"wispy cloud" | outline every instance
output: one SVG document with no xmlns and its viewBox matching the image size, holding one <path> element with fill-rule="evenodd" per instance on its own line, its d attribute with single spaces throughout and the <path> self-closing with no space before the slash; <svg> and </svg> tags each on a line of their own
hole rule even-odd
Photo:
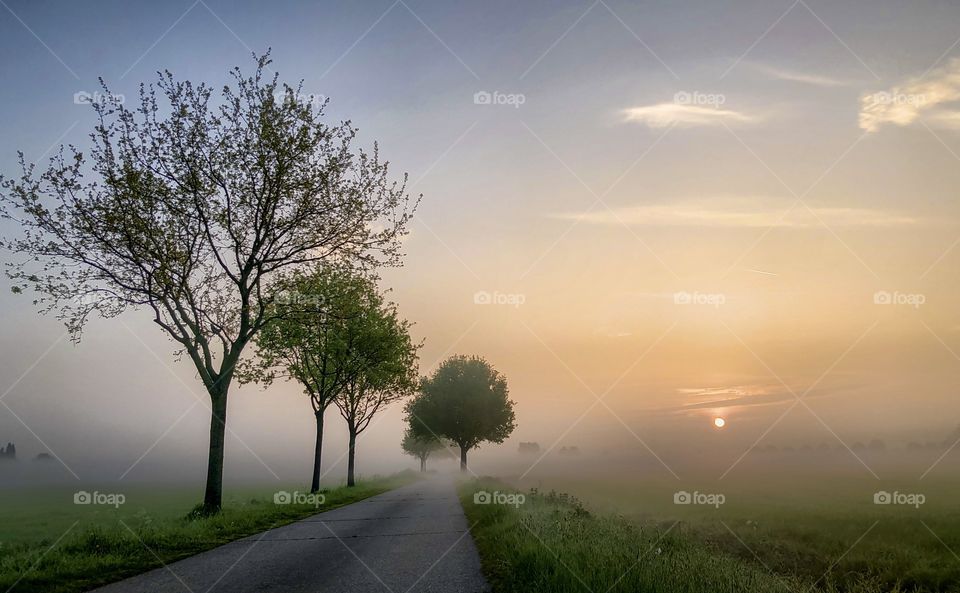
<svg viewBox="0 0 960 593">
<path fill-rule="evenodd" d="M 797 207 L 784 214 L 788 207 L 782 200 L 717 198 L 710 200 L 687 201 L 673 204 L 662 204 L 624 207 L 610 210 L 554 214 L 554 218 L 573 220 L 589 224 L 676 227 L 761 228 L 775 227 L 794 228 L 816 228 L 824 223 L 832 227 L 898 227 L 925 224 L 927 220 L 893 212 L 872 209 L 845 207 L 812 208 L 812 212 L 805 208 Z"/>
<path fill-rule="evenodd" d="M 731 387 L 713 388 L 677 389 L 678 393 L 688 401 L 680 405 L 669 408 L 670 411 L 679 412 L 702 409 L 725 408 L 773 404 L 794 399 L 793 395 L 781 387 L 765 385 L 745 385 Z"/>
<path fill-rule="evenodd" d="M 740 386 L 716 387 L 677 388 L 676 392 L 686 398 L 694 399 L 721 400 L 751 396 L 763 395 L 772 392 L 771 386 L 765 385 L 738 385 Z"/>
<path fill-rule="evenodd" d="M 771 405 L 794 401 L 799 393 L 805 398 L 823 397 L 847 391 L 848 387 L 837 387 L 829 390 L 825 388 L 808 390 L 790 391 L 779 385 L 768 385 L 756 384 L 711 388 L 679 389 L 675 390 L 685 402 L 679 404 L 666 406 L 651 411 L 669 415 L 685 414 L 705 410 L 740 410 L 751 407 Z"/>
<path fill-rule="evenodd" d="M 665 128 L 672 125 L 685 126 L 707 126 L 735 122 L 743 123 L 751 121 L 756 118 L 734 110 L 708 106 L 683 104 L 667 102 L 653 105 L 628 108 L 622 111 L 625 121 L 630 122 L 642 123 L 652 128 Z"/>
<path fill-rule="evenodd" d="M 863 129 L 872 133 L 885 124 L 906 126 L 914 122 L 925 112 L 931 115 L 931 120 L 952 127 L 957 126 L 960 119 L 960 112 L 947 106 L 960 100 L 960 58 L 953 58 L 944 66 L 884 91 L 865 94 L 861 96 L 861 107 L 859 115 L 859 125 Z"/>
<path fill-rule="evenodd" d="M 755 70 L 771 78 L 781 80 L 823 87 L 834 87 L 849 86 L 853 82 L 816 74 L 799 72 L 761 64 L 751 64 L 750 66 Z"/>
</svg>

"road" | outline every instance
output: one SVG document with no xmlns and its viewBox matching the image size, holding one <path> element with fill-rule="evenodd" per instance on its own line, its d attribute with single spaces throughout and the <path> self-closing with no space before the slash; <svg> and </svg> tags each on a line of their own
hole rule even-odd
<svg viewBox="0 0 960 593">
<path fill-rule="evenodd" d="M 484 593 L 490 589 L 481 573 L 479 557 L 451 477 L 437 476 L 250 537 L 239 540 L 155 570 L 97 589 L 95 593 L 204 593 L 210 591 L 237 593 L 253 592 L 446 593 Z"/>
</svg>

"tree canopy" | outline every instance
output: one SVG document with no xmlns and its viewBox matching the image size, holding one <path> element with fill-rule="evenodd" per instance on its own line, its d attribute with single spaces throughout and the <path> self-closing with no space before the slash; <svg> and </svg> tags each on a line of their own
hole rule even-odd
<svg viewBox="0 0 960 593">
<path fill-rule="evenodd" d="M 501 443 L 511 434 L 515 427 L 514 403 L 509 399 L 506 379 L 486 361 L 478 356 L 453 356 L 443 362 L 431 376 L 422 380 L 418 396 L 409 402 L 406 407 L 411 433 L 418 438 L 448 438 L 461 448 L 461 466 L 466 469 L 466 453 L 484 441 Z"/>
<path fill-rule="evenodd" d="M 349 348 L 355 327 L 371 309 L 381 304 L 374 280 L 369 276 L 339 267 L 319 265 L 309 270 L 297 270 L 280 284 L 272 308 L 274 320 L 256 336 L 256 357 L 245 362 L 238 371 L 241 381 L 269 385 L 276 379 L 293 379 L 302 384 L 315 412 L 319 412 L 332 402 L 337 393 L 360 371 L 361 360 Z"/>
</svg>

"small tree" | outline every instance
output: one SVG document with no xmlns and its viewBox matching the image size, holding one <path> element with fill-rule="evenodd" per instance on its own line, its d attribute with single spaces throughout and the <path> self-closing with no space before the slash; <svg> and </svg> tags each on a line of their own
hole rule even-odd
<svg viewBox="0 0 960 593">
<path fill-rule="evenodd" d="M 454 356 L 444 361 L 432 376 L 422 381 L 419 396 L 407 403 L 406 410 L 412 433 L 419 438 L 448 438 L 459 446 L 461 455 L 461 471 L 467 471 L 467 452 L 485 441 L 501 443 L 511 434 L 515 427 L 514 403 L 509 399 L 506 379 L 481 357 Z"/>
<path fill-rule="evenodd" d="M 409 428 L 405 433 L 401 445 L 403 451 L 407 454 L 417 458 L 420 462 L 420 472 L 426 472 L 426 460 L 433 452 L 446 448 L 446 445 L 439 439 L 432 437 L 423 439 L 415 437 Z"/>
<path fill-rule="evenodd" d="M 311 491 L 318 492 L 320 484 L 325 412 L 356 372 L 351 366 L 356 364 L 347 350 L 347 331 L 353 321 L 362 315 L 373 305 L 369 300 L 377 295 L 373 280 L 361 274 L 321 264 L 309 272 L 297 272 L 283 284 L 273 307 L 276 319 L 256 336 L 257 357 L 241 366 L 237 373 L 242 382 L 256 381 L 268 387 L 276 378 L 298 380 L 309 399 L 315 416 L 316 432 Z"/>
<path fill-rule="evenodd" d="M 388 405 L 406 397 L 415 391 L 417 382 L 417 355 L 420 345 L 414 344 L 409 334 L 410 323 L 400 318 L 394 304 L 384 302 L 383 297 L 375 291 L 366 295 L 363 311 L 346 320 L 343 341 L 345 367 L 348 369 L 344 387 L 335 398 L 334 402 L 348 426 L 348 486 L 355 486 L 355 457 L 357 437 L 367 428 L 377 412 Z"/>
<path fill-rule="evenodd" d="M 162 73 L 156 85 L 141 86 L 139 104 L 131 110 L 116 101 L 94 102 L 97 119 L 89 155 L 63 147 L 42 175 L 20 155 L 21 175 L 15 178 L 0 178 L 0 216 L 12 221 L 21 234 L 3 239 L 0 245 L 19 256 L 7 269 L 16 293 L 33 288 L 42 311 L 56 311 L 76 341 L 90 314 L 113 317 L 129 308 L 148 307 L 156 324 L 177 344 L 177 354 L 187 354 L 210 396 L 211 416 L 207 473 L 203 512 L 220 510 L 228 391 L 244 347 L 271 321 L 270 304 L 275 285 L 293 270 L 322 261 L 368 266 L 399 264 L 400 246 L 412 209 L 404 190 L 405 180 L 392 183 L 375 147 L 371 155 L 351 147 L 356 131 L 348 121 L 331 126 L 322 121 L 323 108 L 298 100 L 299 89 L 262 76 L 270 58 L 262 56 L 250 78 L 234 69 L 232 83 L 222 88 L 220 105 L 211 104 L 212 87 L 175 80 L 171 72 Z"/>
</svg>

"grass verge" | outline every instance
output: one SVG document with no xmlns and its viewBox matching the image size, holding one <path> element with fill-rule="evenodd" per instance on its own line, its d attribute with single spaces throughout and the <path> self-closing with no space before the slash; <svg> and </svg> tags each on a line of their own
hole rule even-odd
<svg viewBox="0 0 960 593">
<path fill-rule="evenodd" d="M 545 476 L 527 484 L 541 489 L 567 492 L 582 499 L 591 511 L 621 515 L 627 521 L 640 525 L 680 519 L 682 532 L 719 552 L 761 567 L 779 575 L 796 576 L 809 584 L 828 577 L 834 590 L 854 591 L 865 575 L 882 585 L 881 591 L 960 592 L 960 563 L 954 553 L 960 551 L 960 511 L 955 502 L 960 494 L 960 481 L 951 475 L 939 476 L 920 481 L 890 467 L 881 483 L 869 475 L 787 468 L 759 473 L 745 468 L 744 473 L 721 480 L 685 480 L 681 486 L 674 478 L 630 475 L 613 476 L 599 472 L 591 476 Z M 723 493 L 726 499 L 723 505 L 696 504 L 678 505 L 673 499 L 678 490 Z M 924 494 L 924 504 L 875 504 L 875 493 L 880 491 Z"/>
<path fill-rule="evenodd" d="M 802 574 L 779 574 L 769 570 L 759 558 L 748 559 L 729 553 L 681 522 L 631 521 L 618 515 L 590 513 L 577 499 L 564 494 L 529 492 L 522 504 L 475 503 L 476 492 L 514 492 L 509 486 L 495 480 L 481 479 L 461 484 L 459 493 L 481 556 L 484 571 L 495 593 L 516 593 L 534 591 L 541 593 L 611 593 L 640 591 L 666 593 L 718 592 L 775 593 L 818 591 L 822 592 L 869 593 L 913 591 L 896 583 L 886 582 L 868 570 L 858 574 L 834 575 L 830 572 L 816 580 Z"/>
<path fill-rule="evenodd" d="M 77 593 L 129 577 L 213 548 L 220 545 L 385 492 L 416 480 L 415 472 L 404 472 L 393 476 L 362 481 L 352 488 L 342 487 L 322 491 L 325 499 L 320 507 L 309 504 L 275 504 L 271 495 L 261 495 L 226 504 L 220 514 L 209 518 L 187 519 L 188 507 L 171 516 L 167 509 L 156 514 L 144 509 L 133 514 L 111 516 L 107 510 L 95 520 L 78 519 L 66 533 L 58 537 L 47 535 L 38 539 L 19 539 L 0 547 L 0 590 L 9 593 L 40 591 L 52 593 Z"/>
</svg>

